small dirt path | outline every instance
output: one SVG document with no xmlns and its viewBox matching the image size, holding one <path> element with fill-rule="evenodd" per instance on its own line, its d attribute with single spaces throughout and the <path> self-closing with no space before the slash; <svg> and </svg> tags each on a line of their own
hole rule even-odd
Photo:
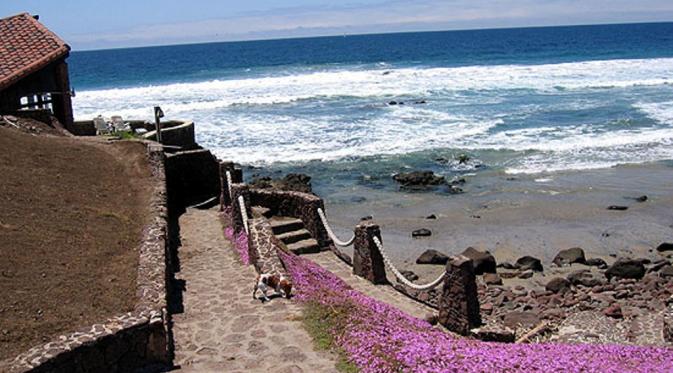
<svg viewBox="0 0 673 373">
<path fill-rule="evenodd" d="M 216 207 L 208 210 L 189 209 L 179 218 L 181 245 L 179 249 L 180 272 L 176 274 L 177 283 L 183 287 L 181 309 L 173 315 L 173 329 L 175 344 L 175 363 L 181 371 L 199 372 L 335 372 L 336 357 L 330 353 L 315 351 L 310 337 L 297 320 L 301 312 L 300 307 L 289 300 L 278 298 L 264 304 L 251 298 L 256 274 L 252 266 L 243 266 L 237 258 L 231 243 L 225 238 Z"/>
</svg>

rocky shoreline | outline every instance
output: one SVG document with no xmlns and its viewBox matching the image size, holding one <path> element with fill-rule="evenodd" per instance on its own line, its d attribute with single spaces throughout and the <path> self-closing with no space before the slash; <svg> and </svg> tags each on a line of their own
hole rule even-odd
<svg viewBox="0 0 673 373">
<path fill-rule="evenodd" d="M 539 259 L 529 256 L 521 257 L 515 264 L 504 262 L 496 265 L 495 258 L 489 253 L 469 248 L 461 254 L 471 257 L 478 279 L 478 293 L 484 326 L 477 337 L 490 340 L 511 341 L 538 327 L 537 341 L 602 342 L 645 345 L 663 345 L 664 313 L 673 293 L 673 267 L 670 260 L 673 256 L 673 244 L 662 243 L 651 258 L 619 258 L 609 264 L 601 259 L 586 259 L 582 248 L 561 250 L 546 270 Z M 396 284 L 396 288 L 429 305 L 436 307 L 439 295 L 438 289 L 427 292 L 415 291 Z M 418 258 L 417 264 L 442 265 L 447 257 L 437 252 L 427 251 Z M 412 271 L 404 271 L 407 278 L 422 284 L 427 278 L 421 279 Z"/>
</svg>

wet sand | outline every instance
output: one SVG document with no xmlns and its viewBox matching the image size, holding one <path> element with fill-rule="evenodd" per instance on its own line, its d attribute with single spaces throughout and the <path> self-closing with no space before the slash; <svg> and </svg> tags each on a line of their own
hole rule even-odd
<svg viewBox="0 0 673 373">
<path fill-rule="evenodd" d="M 371 215 L 381 227 L 383 241 L 389 252 L 400 266 L 414 270 L 421 275 L 437 266 L 415 266 L 415 259 L 425 250 L 434 249 L 447 254 L 456 254 L 471 246 L 481 250 L 489 250 L 499 262 L 512 261 L 523 255 L 530 255 L 540 258 L 547 268 L 558 251 L 572 247 L 584 248 L 588 258 L 599 257 L 611 263 L 616 256 L 657 258 L 657 254 L 653 249 L 662 242 L 673 240 L 673 166 L 665 163 L 650 164 L 621 166 L 607 169 L 556 173 L 545 175 L 512 175 L 496 173 L 467 177 L 463 194 L 455 195 L 432 192 L 412 192 L 375 189 L 362 185 L 355 185 L 350 189 L 325 195 L 327 212 L 330 222 L 339 236 L 348 237 L 361 217 Z M 432 237 L 416 239 L 411 237 L 411 231 L 424 227 L 432 231 Z M 611 205 L 628 206 L 627 211 L 613 211 L 606 208 Z M 640 203 L 634 199 L 645 194 L 649 200 Z M 438 219 L 425 219 L 432 214 Z"/>
</svg>

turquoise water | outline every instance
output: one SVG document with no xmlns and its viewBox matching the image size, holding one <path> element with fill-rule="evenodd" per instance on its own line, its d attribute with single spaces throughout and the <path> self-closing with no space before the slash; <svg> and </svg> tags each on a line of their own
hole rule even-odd
<svg viewBox="0 0 673 373">
<path fill-rule="evenodd" d="M 74 52 L 70 59 L 73 86 L 78 90 L 74 102 L 76 118 L 90 118 L 98 114 L 150 119 L 153 105 L 161 105 L 168 117 L 196 120 L 198 141 L 221 157 L 252 166 L 265 166 L 265 173 L 292 171 L 307 172 L 322 183 L 338 186 L 361 184 L 376 188 L 390 187 L 390 174 L 413 168 L 431 169 L 449 177 L 490 172 L 514 174 L 549 173 L 673 159 L 673 23 L 394 34 L 209 44 L 81 52 Z M 460 166 L 455 158 L 460 154 L 469 154 L 471 161 Z"/>
</svg>

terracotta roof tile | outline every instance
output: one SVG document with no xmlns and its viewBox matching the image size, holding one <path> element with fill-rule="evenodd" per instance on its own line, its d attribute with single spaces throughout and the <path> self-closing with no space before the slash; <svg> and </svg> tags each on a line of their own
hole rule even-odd
<svg viewBox="0 0 673 373">
<path fill-rule="evenodd" d="M 69 53 L 70 47 L 62 40 L 35 19 L 29 13 L 23 13 L 0 20 L 0 91 L 26 76 L 41 69 L 50 63 L 63 57 Z"/>
</svg>

